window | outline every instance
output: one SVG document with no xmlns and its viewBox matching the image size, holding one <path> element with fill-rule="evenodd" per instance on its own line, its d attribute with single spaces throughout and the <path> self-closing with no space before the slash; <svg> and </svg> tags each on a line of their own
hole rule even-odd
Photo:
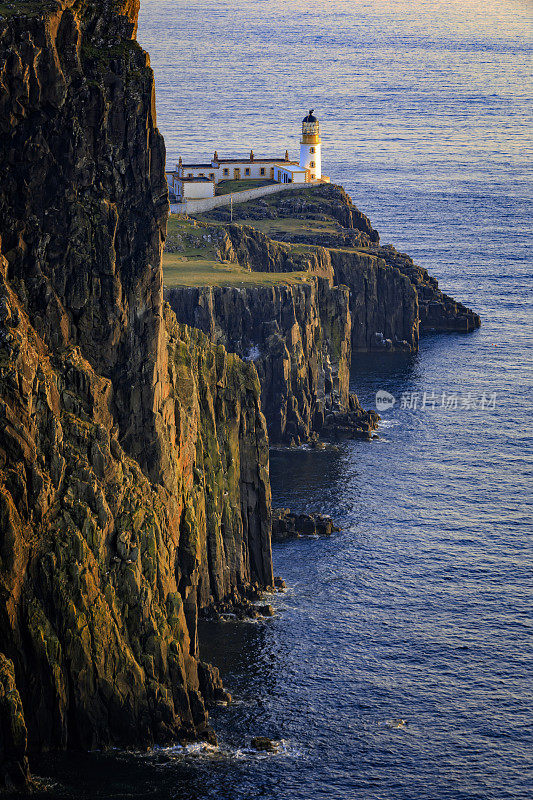
<svg viewBox="0 0 533 800">
<path fill-rule="evenodd" d="M 315 148 L 313 147 L 310 148 L 310 153 L 313 154 L 315 153 Z"/>
<path fill-rule="evenodd" d="M 245 175 L 250 175 L 250 170 L 249 168 L 245 168 Z"/>
<path fill-rule="evenodd" d="M 313 168 L 315 167 L 315 162 L 313 161 L 310 162 L 310 167 Z"/>
<path fill-rule="evenodd" d="M 191 172 L 189 172 L 187 176 L 187 177 L 191 178 L 193 177 L 193 173 Z"/>
<path fill-rule="evenodd" d="M 223 168 L 223 175 L 227 176 L 228 174 L 229 176 L 229 169 L 225 168 L 224 170 Z"/>
<path fill-rule="evenodd" d="M 210 173 L 209 176 L 210 179 L 213 180 L 214 180 L 215 177 L 214 173 Z"/>
<path fill-rule="evenodd" d="M 205 173 L 199 173 L 199 177 L 205 177 Z"/>
<path fill-rule="evenodd" d="M 261 176 L 264 176 L 265 174 L 265 168 L 261 168 L 260 171 Z"/>
</svg>

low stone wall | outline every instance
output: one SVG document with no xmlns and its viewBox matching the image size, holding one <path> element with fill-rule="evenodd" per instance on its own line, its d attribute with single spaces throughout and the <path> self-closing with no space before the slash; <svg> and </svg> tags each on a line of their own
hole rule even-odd
<svg viewBox="0 0 533 800">
<path fill-rule="evenodd" d="M 200 213 L 211 210 L 215 208 L 230 205 L 232 197 L 234 204 L 241 203 L 264 196 L 291 189 L 300 189 L 311 184 L 300 184 L 296 183 L 282 184 L 280 183 L 256 188 L 219 196 L 198 200 L 189 200 L 182 203 L 170 204 L 170 213 L 189 214 Z"/>
</svg>

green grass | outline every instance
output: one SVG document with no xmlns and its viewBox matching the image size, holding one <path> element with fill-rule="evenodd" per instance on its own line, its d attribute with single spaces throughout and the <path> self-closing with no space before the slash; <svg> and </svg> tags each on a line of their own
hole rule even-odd
<svg viewBox="0 0 533 800">
<path fill-rule="evenodd" d="M 241 180 L 229 180 L 220 182 L 215 189 L 215 194 L 218 196 L 238 192 L 269 185 L 274 185 L 276 181 L 268 179 L 243 179 Z"/>
<path fill-rule="evenodd" d="M 167 246 L 177 254 L 185 258 L 202 259 L 210 261 L 216 260 L 216 250 L 217 246 L 214 237 L 215 225 L 207 226 L 196 222 L 192 219 L 178 215 L 171 214 L 168 219 L 167 228 Z M 212 239 L 211 243 L 203 238 L 210 235 Z"/>
<path fill-rule="evenodd" d="M 178 233 L 185 237 L 198 236 L 202 236 L 202 229 L 206 227 L 199 224 L 195 220 L 185 216 L 177 214 L 170 214 L 168 218 L 167 227 L 167 235 Z"/>
<path fill-rule="evenodd" d="M 312 279 L 311 274 L 303 269 L 284 273 L 273 273 L 249 271 L 238 264 L 217 260 L 218 236 L 219 226 L 215 223 L 207 223 L 181 215 L 170 215 L 167 228 L 167 248 L 163 255 L 163 279 L 165 287 L 184 286 L 268 286 L 282 284 L 298 284 Z M 295 258 L 309 254 L 314 250 L 313 245 L 299 244 L 282 244 L 285 248 L 294 253 Z M 295 266 L 300 266 L 296 261 Z"/>
<path fill-rule="evenodd" d="M 249 272 L 237 264 L 223 262 L 202 258 L 186 258 L 181 254 L 163 253 L 163 281 L 166 288 L 181 286 L 270 286 L 280 284 L 299 284 L 307 282 L 311 277 L 309 273 L 305 272 L 275 273 Z"/>
<path fill-rule="evenodd" d="M 297 218 L 285 217 L 273 219 L 255 219 L 251 220 L 243 219 L 234 216 L 235 221 L 239 224 L 248 225 L 257 229 L 274 239 L 285 234 L 291 236 L 296 235 L 305 236 L 311 234 L 337 234 L 342 231 L 342 227 L 334 220 L 309 220 Z"/>
<path fill-rule="evenodd" d="M 298 197 L 310 201 L 316 202 L 317 198 L 317 186 L 306 186 L 305 184 L 291 191 L 291 198 L 296 198 Z M 266 203 L 268 206 L 277 207 L 280 201 L 279 199 L 279 195 L 275 194 L 271 195 L 268 195 L 261 199 L 262 204 Z M 252 200 L 248 203 L 253 204 L 258 201 Z"/>
</svg>

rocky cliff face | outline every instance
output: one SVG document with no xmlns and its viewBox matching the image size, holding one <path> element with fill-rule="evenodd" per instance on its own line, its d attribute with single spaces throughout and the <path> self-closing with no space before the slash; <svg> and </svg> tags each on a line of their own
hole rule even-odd
<svg viewBox="0 0 533 800">
<path fill-rule="evenodd" d="M 415 264 L 409 255 L 397 252 L 391 245 L 384 247 L 373 246 L 370 250 L 392 268 L 397 270 L 407 277 L 415 289 L 418 297 L 419 315 L 420 333 L 452 331 L 466 333 L 480 327 L 481 321 L 479 315 L 441 291 L 436 280 L 424 269 Z"/>
<path fill-rule="evenodd" d="M 167 290 L 166 297 L 179 320 L 202 329 L 210 338 L 255 364 L 261 384 L 261 398 L 271 440 L 297 443 L 309 441 L 316 434 L 335 436 L 342 434 L 368 436 L 377 423 L 377 416 L 362 410 L 355 396 L 349 394 L 349 377 L 351 324 L 349 306 L 349 291 L 344 287 L 331 287 L 326 279 L 315 278 L 304 284 L 281 284 L 273 286 L 175 288 Z"/>
<path fill-rule="evenodd" d="M 61 1 L 46 5 L 32 2 L 0 6 L 0 638 L 0 786 L 22 786 L 27 779 L 26 734 L 29 748 L 144 744 L 176 738 L 209 737 L 204 699 L 220 691 L 215 671 L 199 663 L 196 630 L 198 610 L 220 599 L 272 584 L 267 437 L 256 370 L 197 332 L 179 324 L 162 302 L 161 256 L 168 209 L 163 142 L 155 126 L 153 78 L 147 57 L 133 39 L 138 3 Z"/>
<path fill-rule="evenodd" d="M 2 788 L 15 791 L 26 788 L 30 782 L 28 762 L 26 754 L 27 742 L 27 734 L 21 700 L 17 689 L 13 662 L 0 653 L 0 760 L 2 780 Z"/>
<path fill-rule="evenodd" d="M 346 284 L 351 290 L 352 338 L 353 350 L 384 349 L 417 350 L 419 332 L 442 331 L 469 332 L 479 327 L 480 319 L 478 315 L 441 291 L 436 280 L 407 255 L 396 251 L 392 246 L 379 246 L 379 233 L 373 229 L 369 219 L 356 208 L 341 186 L 323 185 L 291 192 L 282 197 L 259 199 L 236 207 L 238 222 L 258 226 L 279 242 L 315 246 L 323 270 L 318 273 L 329 276 L 333 284 Z M 226 209 L 216 209 L 203 217 L 226 223 L 228 213 Z M 250 233 L 243 238 L 250 251 Z M 261 269 L 251 259 L 250 264 L 252 269 Z"/>
<path fill-rule="evenodd" d="M 352 324 L 351 333 L 352 348 L 354 352 L 388 348 L 416 352 L 418 348 L 419 332 L 419 309 L 417 292 L 409 279 L 398 270 L 389 266 L 381 259 L 364 251 L 330 249 L 330 255 L 336 282 L 349 286 Z"/>
<path fill-rule="evenodd" d="M 435 280 L 406 257 L 401 257 L 391 248 L 384 248 L 374 245 L 360 249 L 350 246 L 341 248 L 330 246 L 338 238 L 350 242 L 350 236 L 334 232 L 314 234 L 312 230 L 290 236 L 300 242 L 288 244 L 276 241 L 252 227 L 233 224 L 225 227 L 223 243 L 220 250 L 221 258 L 237 262 L 251 271 L 264 272 L 278 272 L 305 271 L 327 278 L 331 286 L 347 286 L 351 321 L 351 348 L 354 352 L 378 349 L 402 350 L 414 352 L 418 351 L 421 297 L 424 324 L 430 318 L 445 318 L 452 329 L 461 329 L 459 304 L 446 304 Z M 348 202 L 347 194 L 334 187 L 329 213 L 349 224 L 357 223 L 366 230 L 357 232 L 369 240 L 368 228 L 372 231 L 369 221 Z M 303 200 L 297 196 L 286 201 L 290 209 L 299 208 Z M 317 187 L 320 202 L 324 205 L 327 187 Z M 325 236 L 331 241 L 327 248 L 313 242 L 317 237 L 322 240 Z M 466 315 L 467 324 L 476 316 L 461 306 Z M 343 323 L 341 315 L 339 322 L 341 339 Z M 263 391 L 269 391 L 263 382 Z"/>
<path fill-rule="evenodd" d="M 20 3 L 22 13 L 6 14 L 0 24 L 0 105 L 2 184 L 0 190 L 0 216 L 2 220 L 2 251 L 8 260 L 8 276 L 42 340 L 54 350 L 77 344 L 95 370 L 113 378 L 115 415 L 123 435 L 155 476 L 159 468 L 157 417 L 153 412 L 162 337 L 160 257 L 168 208 L 167 190 L 164 172 L 164 145 L 155 125 L 153 78 L 148 57 L 134 40 L 138 1 L 85 3 L 66 0 L 51 2 L 44 12 L 42 3 Z"/>
<path fill-rule="evenodd" d="M 330 255 L 325 248 L 316 246 L 310 247 L 288 245 L 274 240 L 257 230 L 246 226 L 231 224 L 225 228 L 226 237 L 225 246 L 220 255 L 230 260 L 234 260 L 247 269 L 259 272 L 278 272 L 283 273 L 300 271 L 325 277 L 332 281 L 334 277 Z"/>
</svg>

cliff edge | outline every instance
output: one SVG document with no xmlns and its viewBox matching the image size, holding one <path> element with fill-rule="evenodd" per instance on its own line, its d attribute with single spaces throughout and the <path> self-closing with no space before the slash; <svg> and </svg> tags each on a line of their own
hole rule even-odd
<svg viewBox="0 0 533 800">
<path fill-rule="evenodd" d="M 313 248 L 320 263 L 327 266 L 319 274 L 329 273 L 333 283 L 347 285 L 350 290 L 350 308 L 352 320 L 352 352 L 374 350 L 397 350 L 417 352 L 419 335 L 428 332 L 471 332 L 480 326 L 480 318 L 475 312 L 442 292 L 437 281 L 407 255 L 389 245 L 381 247 L 379 235 L 368 218 L 355 206 L 343 188 L 330 183 L 291 191 L 280 197 L 268 197 L 236 205 L 233 215 L 234 224 L 229 226 L 230 214 L 226 208 L 219 208 L 202 215 L 199 219 L 225 225 L 230 237 L 242 250 L 252 237 L 246 231 L 254 227 L 259 237 L 269 237 L 282 246 L 305 246 L 307 250 Z M 253 269 L 272 269 L 272 259 L 267 264 L 254 257 L 254 248 L 248 245 L 248 261 Z M 243 232 L 236 234 L 239 226 Z"/>
<path fill-rule="evenodd" d="M 211 738 L 204 699 L 222 691 L 216 671 L 199 661 L 196 622 L 203 606 L 272 584 L 267 433 L 256 370 L 197 331 L 179 323 L 163 302 L 161 259 L 168 212 L 164 143 L 156 127 L 153 77 L 147 56 L 135 41 L 138 2 L 49 1 L 0 4 L 0 712 L 0 787 L 23 788 L 29 781 L 27 754 L 36 749 L 148 744 L 178 739 Z"/>
<path fill-rule="evenodd" d="M 306 282 L 238 287 L 186 287 L 167 289 L 165 295 L 178 320 L 202 329 L 214 342 L 220 342 L 230 351 L 255 364 L 261 385 L 261 403 L 267 422 L 270 441 L 297 445 L 308 442 L 316 443 L 319 437 L 336 440 L 345 437 L 370 439 L 378 421 L 377 414 L 362 409 L 356 396 L 349 391 L 349 376 L 351 356 L 351 319 L 349 307 L 349 290 L 345 287 L 332 287 L 325 278 L 311 275 Z"/>
</svg>

